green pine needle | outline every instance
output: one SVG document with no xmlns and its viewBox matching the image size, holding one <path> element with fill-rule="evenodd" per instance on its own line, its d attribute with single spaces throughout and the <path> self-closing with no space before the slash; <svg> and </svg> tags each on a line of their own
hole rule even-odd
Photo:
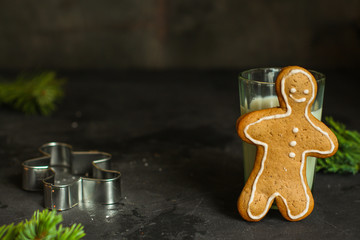
<svg viewBox="0 0 360 240">
<path fill-rule="evenodd" d="M 39 213 L 39 210 L 34 213 L 32 218 L 16 225 L 12 224 L 8 225 L 4 225 L 0 227 L 0 240 L 10 240 L 17 239 L 26 240 L 30 239 L 39 240 L 78 240 L 84 237 L 85 235 L 82 224 L 73 224 L 70 228 L 68 227 L 65 228 L 60 224 L 63 220 L 61 215 L 58 215 L 56 211 L 51 211 L 45 210 Z"/>
<path fill-rule="evenodd" d="M 59 229 L 60 229 L 57 234 L 56 239 L 66 240 L 75 239 L 80 239 L 85 235 L 83 232 L 83 226 L 80 224 L 75 224 L 68 228 L 62 229 L 62 225 L 60 225 Z"/>
<path fill-rule="evenodd" d="M 3 240 L 11 240 L 15 239 L 19 232 L 20 226 L 18 227 L 14 226 L 13 222 L 12 224 L 8 225 L 4 225 L 0 227 L 0 239 Z"/>
<path fill-rule="evenodd" d="M 18 76 L 15 81 L 9 82 L 4 82 L 0 83 L 0 104 L 3 104 L 12 108 L 23 112 L 27 114 L 33 114 L 50 115 L 56 108 L 56 104 L 63 96 L 63 86 L 66 80 L 56 78 L 56 72 L 43 72 L 34 76 L 22 75 Z"/>
<path fill-rule="evenodd" d="M 339 143 L 339 147 L 337 153 L 331 157 L 323 159 L 319 158 L 317 161 L 316 171 L 322 171 L 332 173 L 350 173 L 355 174 L 359 172 L 360 166 L 360 132 L 347 130 L 345 125 L 341 123 L 334 121 L 334 119 L 330 117 L 326 117 L 325 119 L 330 129 L 333 131 L 337 138 Z"/>
</svg>

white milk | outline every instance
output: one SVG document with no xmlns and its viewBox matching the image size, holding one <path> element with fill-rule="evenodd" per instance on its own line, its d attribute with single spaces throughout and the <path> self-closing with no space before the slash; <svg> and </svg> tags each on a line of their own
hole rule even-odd
<svg viewBox="0 0 360 240">
<path fill-rule="evenodd" d="M 279 104 L 277 96 L 269 96 L 262 98 L 263 97 L 258 97 L 252 100 L 250 104 L 250 108 L 248 109 L 241 106 L 241 113 L 242 115 L 246 113 L 258 110 L 275 107 L 279 106 Z M 245 142 L 243 142 L 244 160 L 244 177 L 245 183 L 248 178 L 253 168 L 256 154 L 256 146 Z M 316 157 L 307 157 L 306 172 L 307 181 L 310 188 L 312 188 L 315 171 L 316 161 Z M 318 120 L 321 120 L 322 108 L 321 108 L 311 112 Z"/>
</svg>

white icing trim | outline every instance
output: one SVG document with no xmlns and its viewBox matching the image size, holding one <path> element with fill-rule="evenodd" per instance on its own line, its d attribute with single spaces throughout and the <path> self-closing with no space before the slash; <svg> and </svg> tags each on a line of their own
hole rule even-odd
<svg viewBox="0 0 360 240">
<path fill-rule="evenodd" d="M 286 102 L 287 112 L 283 114 L 279 114 L 268 116 L 261 118 L 255 122 L 249 124 L 244 128 L 244 132 L 245 136 L 255 144 L 264 147 L 264 152 L 263 157 L 261 161 L 261 166 L 259 171 L 254 181 L 250 197 L 248 204 L 247 212 L 250 218 L 255 219 L 260 219 L 265 216 L 268 211 L 270 207 L 271 203 L 275 197 L 280 196 L 285 204 L 289 218 L 293 219 L 297 219 L 303 217 L 308 211 L 310 202 L 310 198 L 307 192 L 307 187 L 302 173 L 304 168 L 306 159 L 305 158 L 307 153 L 311 152 L 315 152 L 321 154 L 328 154 L 332 153 L 335 148 L 335 145 L 332 141 L 327 132 L 323 131 L 320 127 L 316 126 L 310 119 L 308 115 L 310 104 L 315 98 L 315 87 L 310 75 L 306 72 L 302 70 L 298 69 L 290 70 L 290 73 L 281 79 L 281 93 L 284 98 L 285 104 Z M 313 127 L 324 135 L 328 138 L 331 144 L 331 149 L 328 151 L 311 150 L 306 150 L 302 153 L 301 158 L 301 164 L 299 173 L 306 198 L 306 206 L 303 212 L 295 216 L 291 214 L 286 200 L 280 193 L 276 192 L 269 197 L 264 210 L 261 214 L 255 216 L 251 213 L 250 209 L 250 205 L 254 199 L 254 195 L 256 190 L 256 186 L 258 181 L 260 177 L 263 172 L 268 150 L 268 145 L 264 142 L 259 141 L 252 138 L 247 132 L 250 126 L 254 125 L 261 122 L 265 120 L 282 118 L 290 116 L 292 112 L 292 108 L 289 104 L 287 96 L 285 93 L 285 79 L 290 76 L 297 73 L 301 73 L 307 76 L 312 86 L 312 94 L 310 99 L 309 99 L 305 109 L 305 116 L 307 120 Z M 299 129 L 295 127 L 292 129 L 293 133 L 297 133 Z"/>
</svg>

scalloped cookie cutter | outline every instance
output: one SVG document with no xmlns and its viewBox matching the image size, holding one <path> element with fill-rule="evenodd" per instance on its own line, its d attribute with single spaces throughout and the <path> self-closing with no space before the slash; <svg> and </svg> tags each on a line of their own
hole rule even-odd
<svg viewBox="0 0 360 240">
<path fill-rule="evenodd" d="M 44 189 L 44 204 L 46 208 L 59 210 L 60 211 L 69 209 L 77 205 L 82 202 L 92 203 L 111 204 L 118 203 L 121 198 L 121 172 L 110 170 L 110 163 L 111 155 L 107 153 L 95 151 L 73 152 L 70 145 L 63 143 L 53 142 L 42 145 L 39 149 L 45 156 L 24 161 L 22 164 L 23 170 L 22 177 L 23 175 L 22 185 L 23 189 L 31 191 L 36 191 Z"/>
</svg>

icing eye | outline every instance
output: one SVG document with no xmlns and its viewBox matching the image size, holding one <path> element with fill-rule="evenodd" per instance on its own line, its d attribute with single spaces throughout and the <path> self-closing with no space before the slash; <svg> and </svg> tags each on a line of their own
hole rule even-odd
<svg viewBox="0 0 360 240">
<path fill-rule="evenodd" d="M 307 89 L 306 89 L 302 92 L 305 94 L 309 94 L 309 90 Z"/>
<path fill-rule="evenodd" d="M 296 88 L 291 88 L 290 91 L 291 93 L 295 93 L 296 92 Z"/>
</svg>

